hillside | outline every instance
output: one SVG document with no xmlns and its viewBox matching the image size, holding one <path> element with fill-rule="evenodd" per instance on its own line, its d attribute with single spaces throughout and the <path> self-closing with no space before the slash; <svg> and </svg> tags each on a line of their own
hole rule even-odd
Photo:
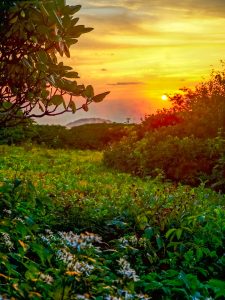
<svg viewBox="0 0 225 300">
<path fill-rule="evenodd" d="M 104 123 L 108 124 L 113 123 L 112 121 L 104 119 L 98 118 L 81 118 L 83 119 L 79 119 L 73 122 L 68 123 L 66 126 L 66 127 L 70 128 L 83 125 L 88 124 L 93 124 Z"/>
</svg>

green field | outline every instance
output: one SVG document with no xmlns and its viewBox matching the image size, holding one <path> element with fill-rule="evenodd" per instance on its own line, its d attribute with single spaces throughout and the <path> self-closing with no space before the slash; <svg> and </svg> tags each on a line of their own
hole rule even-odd
<svg viewBox="0 0 225 300">
<path fill-rule="evenodd" d="M 1 207 L 0 240 L 0 294 L 3 299 L 76 299 L 224 299 L 225 295 L 224 271 L 225 263 L 225 215 L 224 210 L 225 196 L 214 192 L 201 186 L 197 188 L 160 182 L 160 178 L 156 179 L 147 178 L 143 179 L 108 169 L 102 164 L 102 153 L 90 151 L 51 150 L 27 145 L 23 147 L 7 146 L 0 146 L 0 203 Z"/>
</svg>

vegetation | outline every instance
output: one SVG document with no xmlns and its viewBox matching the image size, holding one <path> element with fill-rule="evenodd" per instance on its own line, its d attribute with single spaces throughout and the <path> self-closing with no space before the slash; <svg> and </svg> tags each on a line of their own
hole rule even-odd
<svg viewBox="0 0 225 300">
<path fill-rule="evenodd" d="M 76 44 L 80 35 L 93 30 L 82 25 L 77 25 L 79 18 L 73 16 L 82 8 L 79 5 L 73 6 L 66 5 L 64 0 L 44 1 L 1 1 L 0 8 L 1 13 L 0 30 L 0 126 L 13 126 L 22 120 L 35 117 L 41 117 L 45 115 L 52 116 L 66 112 L 70 112 L 75 113 L 77 109 L 88 110 L 88 105 L 92 102 L 101 102 L 109 92 L 106 92 L 98 95 L 94 95 L 94 91 L 92 86 L 79 85 L 76 80 L 79 77 L 77 72 L 73 71 L 71 67 L 67 66 L 60 62 L 57 55 L 70 57 L 70 46 Z M 76 108 L 74 98 L 80 97 L 84 98 L 84 103 L 78 108 Z"/>
<path fill-rule="evenodd" d="M 78 37 L 92 29 L 77 24 L 79 19 L 73 16 L 81 7 L 66 5 L 64 0 L 44 1 L 9 1 L 0 3 L 0 210 L 0 299 L 8 300 L 27 299 L 63 300 L 88 299 L 106 300 L 149 299 L 192 299 L 199 300 L 224 299 L 225 295 L 225 196 L 221 192 L 225 190 L 225 138 L 224 134 L 225 116 L 225 72 L 213 72 L 210 80 L 197 86 L 195 90 L 183 89 L 183 93 L 170 97 L 172 108 L 147 117 L 139 126 L 116 124 L 100 124 L 80 126 L 69 130 L 61 126 L 41 126 L 34 124 L 31 118 L 58 114 L 79 109 L 88 110 L 89 103 L 102 101 L 108 92 L 96 96 L 92 86 L 84 86 L 77 83 L 78 74 L 58 60 L 57 54 L 70 56 L 69 47 L 77 42 Z M 101 150 L 110 145 L 104 154 L 104 165 L 102 152 L 70 150 L 72 148 Z M 85 100 L 80 108 L 76 108 L 74 97 L 80 96 Z M 127 173 L 122 173 L 106 167 L 114 167 Z M 212 186 L 216 191 L 205 187 Z"/>
<path fill-rule="evenodd" d="M 105 152 L 104 160 L 107 165 L 134 174 L 144 176 L 155 176 L 159 175 L 164 179 L 196 186 L 203 182 L 208 186 L 225 191 L 225 182 L 224 177 L 225 173 L 224 160 L 225 154 L 224 150 L 225 106 L 225 75 L 224 71 L 215 72 L 213 71 L 209 80 L 196 86 L 195 90 L 182 89 L 182 93 L 170 97 L 173 106 L 169 109 L 160 111 L 157 114 L 146 117 L 142 124 L 133 129 L 129 135 L 121 140 L 119 144 L 117 144 Z"/>
<path fill-rule="evenodd" d="M 98 152 L 53 150 L 34 148 L 27 144 L 24 148 L 1 146 L 0 199 L 1 210 L 0 233 L 0 264 L 1 298 L 6 299 L 73 299 L 222 299 L 225 295 L 224 276 L 224 233 L 225 229 L 224 196 L 204 187 L 192 188 L 185 186 L 176 187 L 170 184 L 162 184 L 156 180 L 142 179 L 125 174 L 107 170 L 101 163 L 102 154 Z"/>
<path fill-rule="evenodd" d="M 43 146 L 48 148 L 81 149 L 101 150 L 118 141 L 124 136 L 126 136 L 133 125 L 114 123 L 112 124 L 88 124 L 79 126 L 69 129 L 59 125 L 36 125 L 38 124 L 30 125 L 31 124 L 22 125 L 11 128 L 0 128 L 0 144 L 17 145 L 30 143 Z"/>
</svg>

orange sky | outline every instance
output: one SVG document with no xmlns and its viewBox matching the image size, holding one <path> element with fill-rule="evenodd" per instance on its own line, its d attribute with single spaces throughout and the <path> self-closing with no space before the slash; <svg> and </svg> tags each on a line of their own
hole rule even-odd
<svg viewBox="0 0 225 300">
<path fill-rule="evenodd" d="M 81 4 L 82 8 L 79 13 L 80 23 L 90 27 L 94 27 L 94 31 L 80 37 L 79 43 L 71 50 L 71 58 L 64 61 L 71 66 L 81 75 L 80 83 L 91 84 L 95 87 L 96 92 L 102 92 L 110 90 L 110 94 L 104 102 L 91 105 L 88 113 L 78 111 L 75 115 L 67 114 L 49 119 L 43 119 L 40 123 L 64 124 L 80 118 L 99 117 L 124 122 L 128 116 L 132 121 L 139 122 L 142 117 L 170 104 L 166 101 L 162 101 L 161 97 L 164 93 L 173 94 L 180 88 L 185 86 L 190 87 L 209 75 L 212 67 L 219 67 L 219 60 L 225 58 L 225 0 L 185 0 L 181 1 L 173 0 L 84 0 L 77 1 L 67 0 L 69 4 Z"/>
</svg>

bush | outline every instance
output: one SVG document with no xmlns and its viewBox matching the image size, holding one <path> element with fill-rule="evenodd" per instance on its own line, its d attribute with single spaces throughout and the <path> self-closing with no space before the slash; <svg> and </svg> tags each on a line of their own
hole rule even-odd
<svg viewBox="0 0 225 300">
<path fill-rule="evenodd" d="M 224 181 L 222 180 L 224 175 L 224 150 L 225 142 L 221 135 L 213 139 L 200 139 L 192 136 L 181 138 L 174 136 L 167 136 L 162 140 L 161 131 L 156 131 L 153 133 L 146 134 L 144 138 L 138 141 L 134 138 L 128 137 L 124 139 L 118 144 L 114 145 L 110 150 L 105 151 L 104 156 L 105 164 L 111 167 L 115 167 L 123 171 L 131 172 L 137 175 L 155 177 L 160 174 L 166 179 L 187 184 L 196 186 L 202 182 L 206 182 L 210 186 L 223 188 Z"/>
<path fill-rule="evenodd" d="M 212 187 L 218 190 L 225 190 L 224 170 L 225 102 L 225 74 L 224 70 L 220 72 L 212 72 L 210 79 L 207 81 L 197 85 L 193 90 L 185 88 L 181 89 L 182 92 L 171 97 L 172 108 L 159 111 L 154 115 L 146 116 L 142 123 L 132 130 L 129 135 L 109 149 L 104 152 L 104 161 L 107 166 L 114 167 L 120 170 L 142 176 L 160 177 L 165 179 L 192 185 L 197 185 L 203 182 Z"/>
</svg>

